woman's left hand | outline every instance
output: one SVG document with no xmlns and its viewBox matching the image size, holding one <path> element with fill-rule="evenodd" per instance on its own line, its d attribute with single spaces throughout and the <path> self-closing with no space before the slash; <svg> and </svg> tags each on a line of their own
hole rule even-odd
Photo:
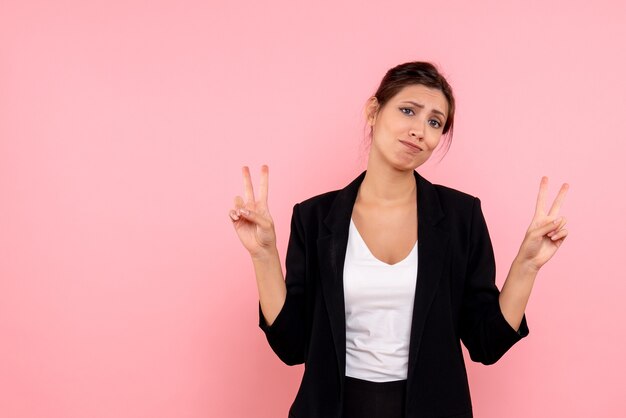
<svg viewBox="0 0 626 418">
<path fill-rule="evenodd" d="M 567 236 L 568 232 L 564 227 L 566 223 L 566 219 L 559 215 L 560 209 L 570 185 L 566 183 L 563 184 L 548 213 L 545 212 L 545 203 L 548 185 L 548 178 L 544 176 L 541 181 L 537 200 L 536 209 L 533 218 L 524 238 L 517 256 L 518 260 L 534 269 L 539 270 L 556 252 Z"/>
</svg>

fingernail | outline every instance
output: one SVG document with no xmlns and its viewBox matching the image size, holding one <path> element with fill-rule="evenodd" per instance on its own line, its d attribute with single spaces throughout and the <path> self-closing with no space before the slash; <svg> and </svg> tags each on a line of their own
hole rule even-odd
<svg viewBox="0 0 626 418">
<path fill-rule="evenodd" d="M 245 216 L 249 215 L 249 211 L 246 209 L 240 209 L 240 212 L 245 215 L 247 215 Z"/>
<path fill-rule="evenodd" d="M 562 218 L 559 218 L 553 221 L 553 223 L 557 225 L 560 224 L 561 220 L 562 222 Z"/>
</svg>

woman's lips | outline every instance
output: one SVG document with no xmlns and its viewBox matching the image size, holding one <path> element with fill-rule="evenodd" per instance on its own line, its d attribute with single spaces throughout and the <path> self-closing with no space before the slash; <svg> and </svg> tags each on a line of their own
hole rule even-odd
<svg viewBox="0 0 626 418">
<path fill-rule="evenodd" d="M 416 153 L 422 151 L 418 146 L 412 144 L 405 141 L 400 140 L 400 142 L 404 144 L 409 150 Z"/>
</svg>

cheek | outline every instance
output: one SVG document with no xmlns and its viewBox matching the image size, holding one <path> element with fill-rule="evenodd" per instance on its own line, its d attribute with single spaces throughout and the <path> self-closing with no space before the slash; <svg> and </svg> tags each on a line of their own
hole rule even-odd
<svg viewBox="0 0 626 418">
<path fill-rule="evenodd" d="M 434 132 L 432 136 L 430 136 L 429 140 L 429 144 L 432 149 L 433 149 L 438 146 L 439 143 L 441 142 L 442 136 L 439 130 L 438 132 Z"/>
<path fill-rule="evenodd" d="M 410 130 L 411 124 L 406 119 L 398 118 L 391 118 L 384 122 L 383 128 L 384 132 L 394 137 L 399 137 L 404 135 Z"/>
</svg>

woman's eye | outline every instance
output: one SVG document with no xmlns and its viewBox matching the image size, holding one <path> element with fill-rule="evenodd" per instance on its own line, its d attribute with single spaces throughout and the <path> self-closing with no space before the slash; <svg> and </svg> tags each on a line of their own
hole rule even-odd
<svg viewBox="0 0 626 418">
<path fill-rule="evenodd" d="M 405 114 L 406 115 L 412 115 L 413 113 L 412 109 L 408 108 L 400 108 L 401 112 Z M 409 113 L 403 112 L 406 110 L 411 113 Z"/>
<path fill-rule="evenodd" d="M 432 127 L 437 128 L 441 127 L 441 123 L 437 120 L 431 119 L 429 122 L 429 123 Z"/>
</svg>

